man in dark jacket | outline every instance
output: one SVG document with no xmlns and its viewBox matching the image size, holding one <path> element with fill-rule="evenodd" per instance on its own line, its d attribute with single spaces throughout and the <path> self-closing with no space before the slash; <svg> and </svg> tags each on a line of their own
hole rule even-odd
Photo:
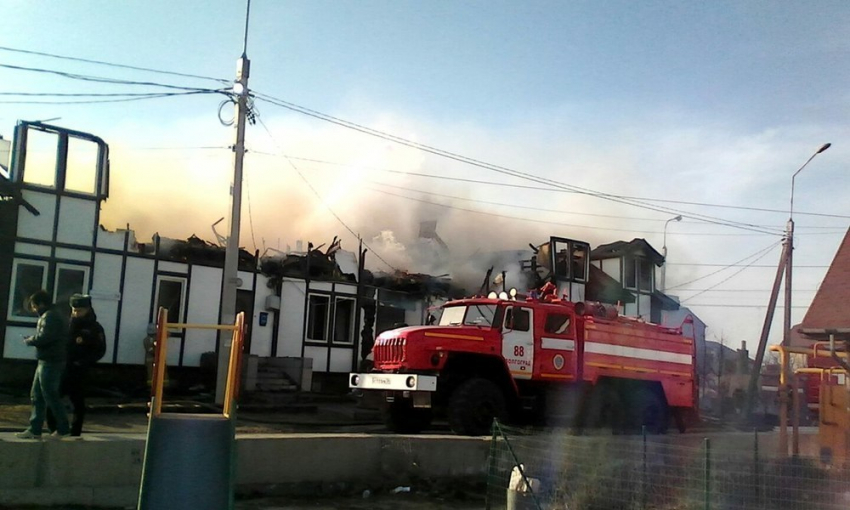
<svg viewBox="0 0 850 510">
<path fill-rule="evenodd" d="M 85 415 L 85 392 L 88 380 L 89 369 L 104 355 L 106 346 L 104 328 L 98 323 L 96 314 L 91 305 L 91 297 L 86 295 L 73 295 L 70 301 L 71 308 L 70 335 L 67 369 L 65 381 L 65 389 L 73 405 L 74 411 L 74 417 L 71 428 L 71 436 L 80 436 Z"/>
<path fill-rule="evenodd" d="M 53 436 L 62 438 L 70 435 L 67 415 L 60 397 L 60 385 L 65 367 L 68 337 L 64 322 L 57 311 L 53 310 L 49 293 L 40 289 L 29 298 L 31 309 L 39 315 L 35 335 L 24 339 L 25 343 L 36 348 L 37 366 L 31 390 L 32 409 L 29 428 L 15 436 L 25 439 L 41 439 L 46 409 L 50 409 L 56 420 L 56 430 Z"/>
<path fill-rule="evenodd" d="M 68 395 L 73 407 L 73 419 L 70 430 L 73 437 L 77 437 L 81 435 L 86 410 L 85 403 L 85 396 L 89 371 L 104 354 L 106 346 L 104 330 L 97 320 L 96 314 L 92 307 L 90 296 L 86 295 L 74 294 L 70 299 L 69 303 L 71 307 L 70 335 L 66 368 L 62 386 L 62 394 Z M 51 429 L 55 429 L 54 417 L 48 412 L 48 423 Z"/>
</svg>

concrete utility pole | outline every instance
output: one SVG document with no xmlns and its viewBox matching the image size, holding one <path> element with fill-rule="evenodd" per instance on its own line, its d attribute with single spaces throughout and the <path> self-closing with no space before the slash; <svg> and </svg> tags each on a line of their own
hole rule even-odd
<svg viewBox="0 0 850 510">
<path fill-rule="evenodd" d="M 746 402 L 743 416 L 747 422 L 751 422 L 753 403 L 759 390 L 758 382 L 761 372 L 761 367 L 778 296 L 780 285 L 782 281 L 783 271 L 785 278 L 783 336 L 782 345 L 787 347 L 790 343 L 792 299 L 792 282 L 793 240 L 794 229 L 793 216 L 794 186 L 796 177 L 816 156 L 829 148 L 832 144 L 826 143 L 817 150 L 792 176 L 789 218 L 786 228 L 786 233 L 783 243 L 783 250 L 777 270 L 757 351 L 753 370 L 750 375 Z M 780 387 L 780 449 L 787 454 L 787 439 L 784 434 L 787 417 L 787 388 Z"/>
<path fill-rule="evenodd" d="M 236 129 L 236 142 L 233 147 L 234 155 L 234 174 L 231 190 L 230 232 L 226 242 L 222 295 L 220 313 L 222 324 L 231 324 L 235 321 L 237 289 L 239 285 L 238 270 L 242 190 L 245 130 L 248 108 L 248 81 L 250 70 L 250 62 L 247 56 L 248 23 L 250 10 L 250 0 L 247 3 L 243 52 L 237 63 L 237 73 L 232 92 L 237 96 L 235 125 Z M 215 400 L 218 405 L 224 404 L 225 388 L 229 361 L 231 337 L 227 334 L 220 334 L 217 362 L 216 392 Z"/>
</svg>

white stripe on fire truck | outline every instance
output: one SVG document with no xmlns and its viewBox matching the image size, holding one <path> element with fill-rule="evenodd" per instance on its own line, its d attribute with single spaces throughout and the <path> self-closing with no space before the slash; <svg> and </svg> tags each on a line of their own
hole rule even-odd
<svg viewBox="0 0 850 510">
<path fill-rule="evenodd" d="M 575 341 L 571 340 L 552 338 L 543 337 L 541 340 L 541 347 L 545 349 L 555 349 L 573 351 L 575 350 Z"/>
<path fill-rule="evenodd" d="M 692 357 L 687 354 L 682 354 L 632 347 L 592 342 L 585 342 L 585 353 L 597 354 L 615 356 L 654 361 L 678 363 L 692 365 Z"/>
</svg>

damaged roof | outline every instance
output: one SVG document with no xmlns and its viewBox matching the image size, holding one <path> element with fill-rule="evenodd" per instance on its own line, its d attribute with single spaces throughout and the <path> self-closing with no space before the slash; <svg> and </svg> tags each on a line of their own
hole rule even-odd
<svg viewBox="0 0 850 510">
<path fill-rule="evenodd" d="M 647 258 L 659 267 L 663 264 L 664 260 L 663 256 L 659 253 L 643 238 L 636 238 L 631 241 L 617 241 L 612 243 L 601 245 L 591 251 L 591 260 L 597 260 L 613 258 L 619 258 L 628 255 L 638 255 Z"/>
</svg>

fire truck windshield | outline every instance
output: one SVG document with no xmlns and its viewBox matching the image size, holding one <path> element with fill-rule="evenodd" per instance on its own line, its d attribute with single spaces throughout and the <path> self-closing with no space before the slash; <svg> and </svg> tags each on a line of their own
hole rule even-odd
<svg viewBox="0 0 850 510">
<path fill-rule="evenodd" d="M 493 326 L 497 308 L 495 305 L 481 305 L 457 306 L 449 306 L 444 308 L 440 320 L 439 325 L 444 326 L 464 325 L 483 326 Z"/>
</svg>

